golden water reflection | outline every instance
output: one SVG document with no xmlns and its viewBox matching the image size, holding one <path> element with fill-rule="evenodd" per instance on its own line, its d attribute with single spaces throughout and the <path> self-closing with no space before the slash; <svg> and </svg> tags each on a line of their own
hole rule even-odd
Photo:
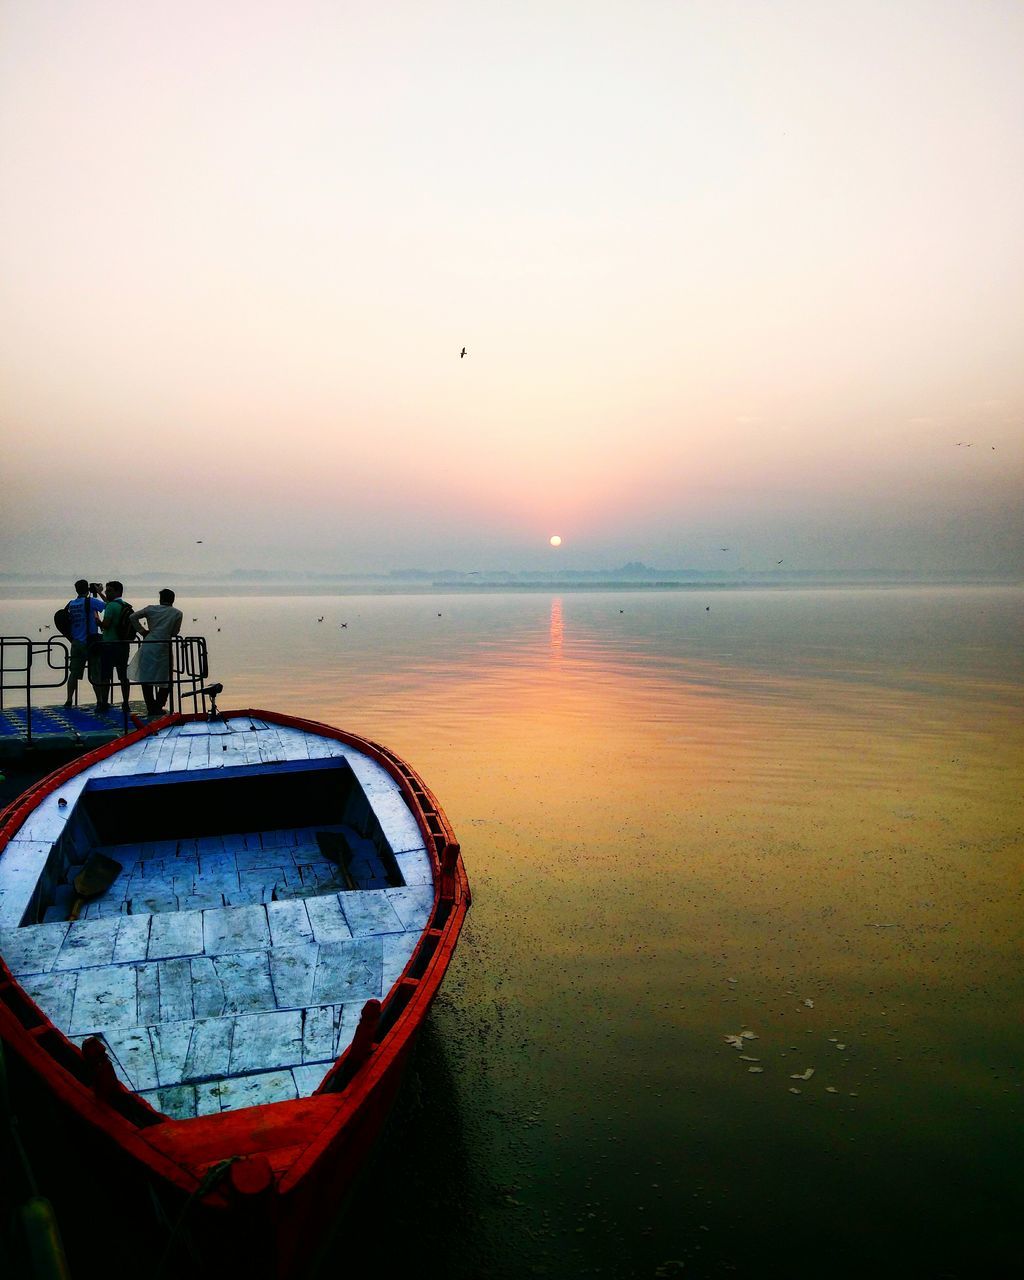
<svg viewBox="0 0 1024 1280">
<path fill-rule="evenodd" d="M 562 606 L 562 601 L 560 597 L 554 597 L 551 602 L 550 611 L 550 641 L 552 656 L 559 656 L 562 649 L 564 628 Z"/>
<path fill-rule="evenodd" d="M 572 887 L 555 909 L 545 947 L 561 952 L 575 902 L 588 945 L 625 952 L 656 923 L 670 952 L 692 955 L 702 946 L 732 957 L 770 956 L 774 965 L 826 981 L 837 972 L 918 973 L 922 965 L 948 966 L 947 991 L 978 980 L 951 959 L 964 947 L 963 921 L 970 920 L 973 963 L 997 973 L 1016 929 L 1014 852 L 1021 810 L 1017 783 L 1022 739 L 1019 697 L 960 697 L 876 683 L 736 670 L 725 662 L 637 663 L 591 628 L 566 625 L 562 599 L 549 600 L 546 644 L 499 632 L 461 654 L 455 646 L 404 671 L 370 671 L 358 682 L 342 669 L 326 687 L 322 668 L 294 672 L 285 689 L 273 672 L 225 672 L 229 684 L 248 684 L 253 702 L 308 712 L 371 734 L 408 756 L 440 794 L 454 822 L 480 831 L 462 833 L 471 872 L 503 878 L 528 895 L 530 877 Z M 589 937 L 584 916 L 605 894 L 622 896 L 621 927 Z M 525 1001 L 548 993 L 523 991 Z"/>
</svg>

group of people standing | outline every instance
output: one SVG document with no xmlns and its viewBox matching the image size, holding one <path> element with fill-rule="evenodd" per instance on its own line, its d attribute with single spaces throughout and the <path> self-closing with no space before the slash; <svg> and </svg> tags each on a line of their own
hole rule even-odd
<svg viewBox="0 0 1024 1280">
<path fill-rule="evenodd" d="M 96 695 L 96 712 L 103 713 L 109 710 L 111 690 L 115 673 L 120 684 L 123 702 L 127 705 L 131 683 L 140 683 L 149 715 L 159 714 L 165 707 L 170 691 L 170 640 L 179 633 L 183 617 L 182 612 L 174 607 L 175 593 L 169 589 L 160 590 L 158 603 L 136 610 L 123 599 L 124 585 L 115 579 L 103 586 L 79 579 L 75 584 L 76 595 L 66 606 L 71 647 L 68 691 L 65 708 L 73 704 L 79 681 L 86 672 Z M 144 641 L 129 662 L 130 643 L 139 636 Z"/>
</svg>

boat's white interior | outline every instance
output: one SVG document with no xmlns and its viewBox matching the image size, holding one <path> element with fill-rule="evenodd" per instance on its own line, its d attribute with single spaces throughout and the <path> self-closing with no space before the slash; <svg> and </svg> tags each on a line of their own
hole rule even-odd
<svg viewBox="0 0 1024 1280">
<path fill-rule="evenodd" d="M 309 1095 L 350 1040 L 366 998 L 384 996 L 408 963 L 434 904 L 432 871 L 421 833 L 394 779 L 376 762 L 337 740 L 244 717 L 221 723 L 190 722 L 141 740 L 84 771 L 36 807 L 0 858 L 0 953 L 22 986 L 60 1029 L 78 1044 L 89 1035 L 102 1035 L 119 1078 L 169 1115 L 182 1117 Z M 96 850 L 122 866 L 110 888 L 68 923 L 78 867 Z"/>
</svg>

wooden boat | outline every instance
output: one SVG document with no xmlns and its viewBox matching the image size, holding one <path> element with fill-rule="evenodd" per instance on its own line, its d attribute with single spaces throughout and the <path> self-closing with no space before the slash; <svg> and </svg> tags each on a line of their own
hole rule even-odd
<svg viewBox="0 0 1024 1280">
<path fill-rule="evenodd" d="M 385 1118 L 408 1053 L 451 959 L 471 898 L 459 846 L 438 803 L 413 770 L 382 746 L 324 725 L 263 711 L 239 711 L 212 718 L 174 714 L 106 745 L 51 774 L 0 815 L 0 1033 L 6 1046 L 59 1107 L 78 1155 L 95 1152 L 123 1188 L 142 1186 L 170 1223 L 185 1214 L 189 1233 L 205 1251 L 229 1242 L 232 1259 L 260 1273 L 295 1274 L 356 1173 Z M 121 866 L 108 890 L 82 904 L 73 885 L 105 856 Z"/>
</svg>

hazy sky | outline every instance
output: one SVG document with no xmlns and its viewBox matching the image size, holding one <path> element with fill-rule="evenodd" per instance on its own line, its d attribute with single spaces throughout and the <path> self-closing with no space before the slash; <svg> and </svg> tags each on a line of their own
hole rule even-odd
<svg viewBox="0 0 1024 1280">
<path fill-rule="evenodd" d="M 158 568 L 596 567 L 637 559 L 668 566 L 820 567 L 983 570 L 1024 568 L 1024 5 L 1018 0 L 805 1 L 471 0 L 461 3 L 112 3 L 5 0 L 0 7 L 0 405 L 4 567 L 106 575 Z"/>
</svg>

